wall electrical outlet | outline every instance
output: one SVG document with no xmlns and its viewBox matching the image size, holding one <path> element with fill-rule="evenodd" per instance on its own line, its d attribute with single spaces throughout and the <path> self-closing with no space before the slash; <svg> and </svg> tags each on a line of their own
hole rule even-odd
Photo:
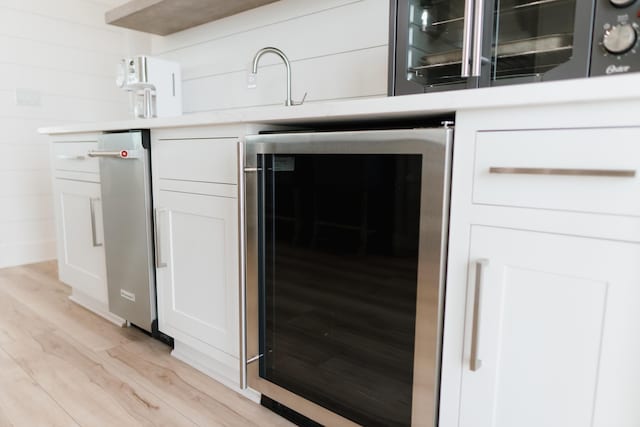
<svg viewBox="0 0 640 427">
<path fill-rule="evenodd" d="M 41 106 L 42 102 L 42 98 L 40 90 L 26 89 L 19 89 L 21 88 L 15 90 L 15 101 L 17 106 Z"/>
</svg>

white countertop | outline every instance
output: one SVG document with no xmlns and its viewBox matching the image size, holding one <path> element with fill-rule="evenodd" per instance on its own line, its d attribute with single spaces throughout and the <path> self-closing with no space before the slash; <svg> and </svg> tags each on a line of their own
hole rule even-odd
<svg viewBox="0 0 640 427">
<path fill-rule="evenodd" d="M 282 106 L 245 108 L 189 114 L 177 117 L 74 124 L 40 128 L 39 132 L 43 134 L 58 134 L 135 129 L 151 129 L 237 123 L 274 124 L 309 124 L 326 122 L 386 118 L 411 118 L 436 115 L 464 110 L 489 108 L 512 107 L 605 101 L 640 99 L 640 73 L 624 75 L 588 78 L 487 88 L 450 91 L 395 97 L 385 97 L 356 100 L 310 103 L 299 106 L 288 107 Z"/>
</svg>

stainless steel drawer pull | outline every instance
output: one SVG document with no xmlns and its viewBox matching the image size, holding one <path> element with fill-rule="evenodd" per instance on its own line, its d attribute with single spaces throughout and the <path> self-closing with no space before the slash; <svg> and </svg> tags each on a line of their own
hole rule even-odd
<svg viewBox="0 0 640 427">
<path fill-rule="evenodd" d="M 481 259 L 476 262 L 475 277 L 475 292 L 473 318 L 471 345 L 470 354 L 470 370 L 474 372 L 480 369 L 482 365 L 482 362 L 479 357 L 479 337 L 482 318 L 483 278 L 484 271 L 489 264 L 488 259 Z"/>
<path fill-rule="evenodd" d="M 56 158 L 60 160 L 85 160 L 86 158 L 85 156 L 81 155 L 57 155 Z"/>
<path fill-rule="evenodd" d="M 162 260 L 162 251 L 161 247 L 162 243 L 160 232 L 159 222 L 159 217 L 161 213 L 167 212 L 167 209 L 163 208 L 156 208 L 154 211 L 154 236 L 155 256 L 156 268 L 158 269 L 167 267 L 167 263 Z"/>
<path fill-rule="evenodd" d="M 92 247 L 100 247 L 104 244 L 97 242 L 97 232 L 96 221 L 95 208 L 94 203 L 101 199 L 91 198 L 89 199 L 90 211 L 90 218 L 92 238 Z"/>
<path fill-rule="evenodd" d="M 574 176 L 608 177 L 632 178 L 636 177 L 637 170 L 600 169 L 591 169 L 539 168 L 512 167 L 489 167 L 489 173 L 494 174 L 515 174 L 538 175 Z"/>
</svg>

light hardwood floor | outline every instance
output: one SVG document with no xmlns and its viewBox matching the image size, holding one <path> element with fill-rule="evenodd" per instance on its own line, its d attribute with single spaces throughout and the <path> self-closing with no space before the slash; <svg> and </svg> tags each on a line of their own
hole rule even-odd
<svg viewBox="0 0 640 427">
<path fill-rule="evenodd" d="M 70 289 L 57 280 L 56 263 L 50 262 L 0 270 L 0 427 L 83 426 L 91 427 L 112 426 L 234 426 L 292 426 L 289 422 L 227 388 L 185 364 L 171 357 L 169 348 L 134 329 L 118 328 L 68 300 Z"/>
</svg>

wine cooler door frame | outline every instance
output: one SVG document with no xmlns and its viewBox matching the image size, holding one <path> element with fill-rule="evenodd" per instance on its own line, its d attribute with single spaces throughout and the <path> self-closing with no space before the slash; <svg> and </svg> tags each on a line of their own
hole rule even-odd
<svg viewBox="0 0 640 427">
<path fill-rule="evenodd" d="M 245 282 L 246 290 L 246 338 L 247 360 L 246 371 L 249 387 L 322 424 L 334 426 L 356 426 L 354 422 L 339 415 L 261 377 L 259 371 L 261 354 L 260 344 L 259 291 L 259 234 L 263 232 L 258 227 L 260 187 L 258 156 L 266 154 L 422 154 L 422 165 L 417 295 L 412 416 L 412 426 L 431 427 L 437 425 L 439 392 L 443 305 L 449 205 L 451 161 L 453 128 L 399 130 L 266 135 L 248 136 L 244 145 L 245 159 L 244 165 L 246 260 Z M 429 313 L 428 303 L 435 298 L 438 302 L 437 314 Z M 424 367 L 425 361 L 435 360 L 435 366 Z M 434 387 L 430 389 L 428 375 L 433 375 Z M 436 343 L 428 337 L 437 336 Z"/>
</svg>

